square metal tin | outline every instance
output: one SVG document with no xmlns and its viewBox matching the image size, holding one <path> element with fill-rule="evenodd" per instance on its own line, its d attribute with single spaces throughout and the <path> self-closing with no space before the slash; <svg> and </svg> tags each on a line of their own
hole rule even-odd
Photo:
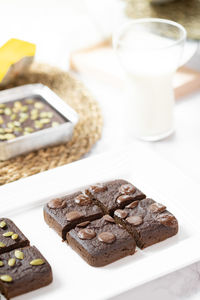
<svg viewBox="0 0 200 300">
<path fill-rule="evenodd" d="M 20 100 L 27 97 L 40 97 L 49 105 L 63 117 L 67 121 L 58 126 L 40 130 L 32 133 L 28 135 L 17 137 L 11 140 L 5 141 L 0 142 L 0 160 L 6 160 L 16 156 L 30 152 L 42 148 L 59 144 L 64 143 L 70 140 L 72 136 L 74 127 L 78 121 L 78 114 L 49 88 L 41 84 L 30 84 L 8 89 L 0 92 L 0 103 L 4 103 L 17 100 Z"/>
</svg>

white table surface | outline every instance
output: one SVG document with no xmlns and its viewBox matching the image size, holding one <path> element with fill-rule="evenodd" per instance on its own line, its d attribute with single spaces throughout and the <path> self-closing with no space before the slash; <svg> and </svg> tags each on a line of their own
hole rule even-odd
<svg viewBox="0 0 200 300">
<path fill-rule="evenodd" d="M 120 89 L 114 88 L 86 79 L 82 78 L 85 83 L 93 93 L 101 105 L 104 117 L 104 129 L 102 138 L 92 150 L 89 155 L 96 153 L 100 153 L 109 149 L 114 148 L 132 141 L 136 143 L 144 143 L 146 147 L 154 150 L 157 154 L 175 165 L 185 174 L 200 184 L 200 159 L 199 155 L 200 151 L 200 91 L 196 93 L 178 101 L 175 107 L 176 129 L 175 133 L 170 137 L 162 141 L 150 143 L 148 142 L 141 142 L 125 132 L 123 122 L 119 121 L 123 107 L 123 99 L 124 95 Z M 195 300 L 200 299 L 200 262 L 188 267 L 148 283 L 132 290 L 124 294 L 114 298 L 111 300 L 143 300 L 147 299 L 162 300 L 181 300 L 186 299 Z M 193 59 L 187 65 L 200 70 L 200 54 L 197 53 Z M 197 194 L 197 202 L 199 200 Z"/>
<path fill-rule="evenodd" d="M 37 1 L 11 0 L 2 0 L 0 3 L 0 14 L 1 36 L 0 41 L 4 39 L 8 34 L 12 35 L 16 32 L 17 36 L 24 38 L 30 37 L 34 40 L 41 41 L 39 48 L 41 57 L 46 57 L 50 60 L 60 65 L 64 60 L 67 65 L 67 53 L 61 45 L 70 48 L 75 48 L 80 44 L 82 45 L 88 35 L 94 40 L 94 33 L 89 20 L 82 17 L 82 9 L 78 0 Z M 200 92 L 178 101 L 175 108 L 176 126 L 176 131 L 174 135 L 163 141 L 151 143 L 145 143 L 145 146 L 150 148 L 160 156 L 174 164 L 185 174 L 200 184 Z M 141 141 L 135 140 L 133 136 L 126 131 L 124 123 L 121 119 L 121 112 L 123 108 L 123 100 L 124 96 L 123 92 L 116 87 L 114 88 L 87 78 L 81 78 L 89 89 L 90 89 L 101 106 L 104 117 L 104 128 L 101 140 L 96 144 L 88 155 L 89 156 L 119 147 L 123 144 L 127 144 L 132 141 L 136 143 L 142 143 Z M 161 300 L 181 300 L 185 299 L 194 300 L 200 299 L 200 262 L 188 267 L 153 281 L 112 299 L 113 300 L 143 300 L 148 299 Z M 80 35 L 80 26 L 74 24 L 74 29 L 72 23 L 73 16 L 72 9 L 75 17 L 74 8 L 76 8 L 77 18 L 88 24 L 85 27 L 90 29 L 84 36 Z M 200 70 L 200 51 L 189 64 L 190 66 Z M 43 50 L 50 46 L 48 54 Z M 21 28 L 23 28 L 23 34 L 21 34 Z M 24 22 L 28 26 L 23 26 Z M 3 23 L 6 19 L 6 25 Z M 53 44 L 52 41 L 58 42 Z"/>
</svg>

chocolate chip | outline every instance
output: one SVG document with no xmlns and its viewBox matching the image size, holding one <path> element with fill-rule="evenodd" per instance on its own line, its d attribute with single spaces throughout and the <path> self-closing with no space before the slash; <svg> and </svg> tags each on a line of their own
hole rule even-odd
<svg viewBox="0 0 200 300">
<path fill-rule="evenodd" d="M 104 215 L 103 218 L 104 220 L 110 222 L 111 223 L 115 223 L 114 219 L 109 215 Z"/>
<path fill-rule="evenodd" d="M 129 216 L 131 217 L 127 217 L 126 220 L 128 223 L 132 225 L 137 226 L 143 223 L 143 220 L 141 216 Z"/>
<path fill-rule="evenodd" d="M 116 201 L 117 201 L 118 204 L 120 204 L 130 200 L 134 200 L 135 197 L 130 195 L 122 195 L 118 197 Z"/>
<path fill-rule="evenodd" d="M 99 184 L 95 184 L 97 185 L 91 185 L 90 188 L 91 192 L 98 193 L 103 192 L 107 190 L 107 187 L 105 185 Z"/>
<path fill-rule="evenodd" d="M 80 239 L 87 240 L 93 239 L 96 235 L 95 231 L 91 229 L 85 228 L 86 229 L 82 229 L 78 232 L 78 236 Z"/>
<path fill-rule="evenodd" d="M 98 235 L 98 240 L 107 244 L 113 243 L 116 239 L 116 237 L 113 233 L 109 232 L 103 232 L 99 234 Z"/>
<path fill-rule="evenodd" d="M 73 221 L 77 219 L 78 219 L 83 216 L 83 213 L 82 213 L 78 211 L 72 211 L 66 214 L 67 221 Z"/>
<path fill-rule="evenodd" d="M 76 226 L 79 227 L 86 227 L 89 223 L 90 225 L 90 221 L 87 221 L 80 223 Z"/>
<path fill-rule="evenodd" d="M 163 205 L 159 203 L 156 202 L 154 203 L 149 206 L 149 210 L 153 213 L 160 213 L 165 211 L 166 210 L 166 206 Z"/>
<path fill-rule="evenodd" d="M 157 215 L 156 220 L 160 222 L 162 224 L 166 226 L 168 226 L 172 227 L 177 225 L 177 221 L 175 217 L 173 215 L 167 214 L 160 214 L 162 215 Z"/>
<path fill-rule="evenodd" d="M 122 224 L 118 224 L 118 225 L 120 228 L 124 228 Z"/>
<path fill-rule="evenodd" d="M 88 195 L 84 194 L 81 194 L 76 197 L 75 198 L 75 203 L 80 204 L 78 205 L 83 206 L 91 204 L 91 202 L 92 202 L 90 197 Z"/>
<path fill-rule="evenodd" d="M 91 188 L 86 188 L 88 189 L 85 189 L 82 193 L 90 197 L 91 199 L 92 195 L 90 189 Z"/>
<path fill-rule="evenodd" d="M 126 217 L 128 213 L 126 211 L 119 209 L 118 209 L 114 212 L 114 216 L 115 215 L 118 217 L 123 219 L 126 218 Z"/>
<path fill-rule="evenodd" d="M 137 207 L 138 203 L 139 203 L 139 201 L 135 201 L 126 206 L 126 208 L 131 209 Z"/>
<path fill-rule="evenodd" d="M 66 202 L 63 200 L 59 198 L 55 198 L 57 199 L 54 199 L 48 202 L 48 207 L 52 209 L 62 208 L 66 207 Z"/>
<path fill-rule="evenodd" d="M 132 184 L 125 184 L 121 186 L 120 185 L 119 192 L 122 194 L 127 194 L 125 195 L 129 194 L 127 195 L 135 193 L 136 189 Z"/>
</svg>

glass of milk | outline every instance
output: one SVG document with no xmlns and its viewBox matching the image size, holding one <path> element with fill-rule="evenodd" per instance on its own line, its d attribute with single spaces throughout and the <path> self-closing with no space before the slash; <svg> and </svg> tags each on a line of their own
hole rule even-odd
<svg viewBox="0 0 200 300">
<path fill-rule="evenodd" d="M 128 127 L 134 134 L 138 138 L 149 141 L 154 141 L 162 139 L 170 135 L 174 130 L 174 119 L 173 115 L 174 101 L 174 94 L 172 82 L 174 73 L 179 65 L 186 37 L 186 32 L 183 26 L 175 22 L 163 19 L 148 18 L 131 21 L 123 25 L 113 36 L 113 46 L 115 50 L 126 77 L 127 89 L 128 93 L 124 103 L 126 110 L 126 120 L 128 123 Z"/>
</svg>

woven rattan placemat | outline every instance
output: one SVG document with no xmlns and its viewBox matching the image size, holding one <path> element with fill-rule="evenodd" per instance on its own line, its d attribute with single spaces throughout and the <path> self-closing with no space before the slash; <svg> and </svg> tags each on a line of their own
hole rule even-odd
<svg viewBox="0 0 200 300">
<path fill-rule="evenodd" d="M 186 28 L 187 32 L 189 38 L 194 39 L 200 39 L 200 0 L 177 0 L 173 2 L 169 3 L 161 4 L 152 4 L 147 0 L 125 0 L 127 3 L 126 9 L 126 13 L 129 17 L 134 18 L 144 18 L 148 17 L 161 18 L 169 19 L 177 22 L 181 24 Z"/>
<path fill-rule="evenodd" d="M 90 150 L 93 145 L 100 139 L 102 128 L 102 117 L 100 109 L 97 103 L 81 83 L 77 81 L 69 74 L 56 68 L 43 64 L 38 64 L 34 63 L 30 70 L 26 73 L 19 76 L 8 85 L 0 88 L 3 89 L 30 83 L 41 83 L 48 86 L 73 108 L 76 110 L 79 115 L 79 121 L 75 128 L 72 140 L 68 143 L 39 150 L 4 162 L 0 162 L 0 185 L 10 182 L 59 166 L 72 162 L 79 159 Z"/>
</svg>

